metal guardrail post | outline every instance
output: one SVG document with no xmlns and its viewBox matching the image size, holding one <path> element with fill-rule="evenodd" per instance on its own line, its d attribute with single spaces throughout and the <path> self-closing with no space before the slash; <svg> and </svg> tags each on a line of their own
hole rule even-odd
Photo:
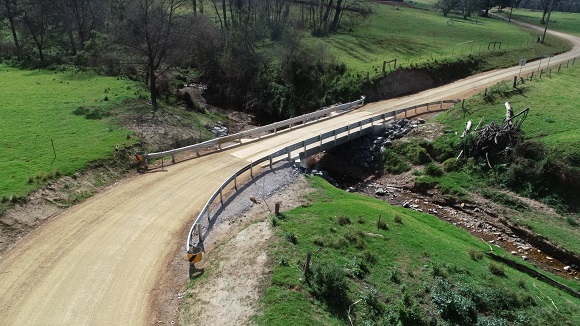
<svg viewBox="0 0 580 326">
<path fill-rule="evenodd" d="M 302 142 L 303 148 L 303 152 L 306 153 L 306 142 L 304 141 Z"/>
<path fill-rule="evenodd" d="M 236 191 L 238 190 L 237 185 L 237 171 L 236 174 L 234 176 L 234 186 Z"/>
<path fill-rule="evenodd" d="M 269 164 L 271 170 L 272 168 L 272 155 L 270 155 L 269 158 Z"/>
<path fill-rule="evenodd" d="M 443 101 L 440 101 L 440 110 L 444 109 L 443 108 Z"/>
<path fill-rule="evenodd" d="M 322 138 L 320 134 L 319 134 L 318 138 L 319 136 L 319 146 L 321 149 L 322 145 Z"/>
<path fill-rule="evenodd" d="M 199 241 L 200 242 L 204 241 L 202 239 L 201 225 L 199 224 L 197 224 L 197 228 Z"/>
<path fill-rule="evenodd" d="M 347 139 L 350 140 L 350 125 L 347 125 Z"/>
<path fill-rule="evenodd" d="M 254 178 L 253 173 L 253 163 L 251 160 L 250 165 L 250 172 L 252 180 Z"/>
<path fill-rule="evenodd" d="M 211 207 L 207 206 L 207 213 L 208 223 L 209 223 L 211 219 L 210 218 L 210 208 Z"/>
<path fill-rule="evenodd" d="M 223 206 L 223 199 L 222 190 L 223 190 L 220 186 L 220 194 L 219 192 L 220 196 L 220 202 Z"/>
<path fill-rule="evenodd" d="M 288 163 L 291 159 L 291 152 L 289 148 L 287 147 L 286 146 L 287 157 Z"/>
</svg>

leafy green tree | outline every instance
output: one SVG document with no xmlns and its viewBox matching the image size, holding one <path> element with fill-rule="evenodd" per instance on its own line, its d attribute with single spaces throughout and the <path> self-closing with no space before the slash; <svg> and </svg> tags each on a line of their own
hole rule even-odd
<svg viewBox="0 0 580 326">
<path fill-rule="evenodd" d="M 437 0 L 437 1 L 434 6 L 442 11 L 444 16 L 447 17 L 448 13 L 457 8 L 459 4 L 459 0 Z"/>
<path fill-rule="evenodd" d="M 119 43 L 129 49 L 146 68 L 146 79 L 149 85 L 151 103 L 154 109 L 158 109 L 158 91 L 157 84 L 158 78 L 170 68 L 177 64 L 189 54 L 192 45 L 191 38 L 192 32 L 193 14 L 185 8 L 186 0 L 135 0 L 126 4 L 123 10 L 122 19 L 117 30 Z"/>
</svg>

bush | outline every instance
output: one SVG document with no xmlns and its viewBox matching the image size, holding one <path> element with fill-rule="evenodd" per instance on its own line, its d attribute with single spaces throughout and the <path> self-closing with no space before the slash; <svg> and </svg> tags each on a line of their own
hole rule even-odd
<svg viewBox="0 0 580 326">
<path fill-rule="evenodd" d="M 425 165 L 424 170 L 425 174 L 436 177 L 442 176 L 444 173 L 444 171 L 437 165 L 433 163 L 429 163 Z"/>
<path fill-rule="evenodd" d="M 448 280 L 438 277 L 436 277 L 431 293 L 431 299 L 441 317 L 442 318 L 447 321 L 463 325 L 473 325 L 477 318 L 477 311 L 475 303 L 467 297 L 455 292 L 452 285 Z"/>
<path fill-rule="evenodd" d="M 431 177 L 427 176 L 423 176 L 425 177 L 419 177 L 415 178 L 414 183 L 414 189 L 418 191 L 426 191 L 435 188 L 439 183 L 439 182 Z"/>
<path fill-rule="evenodd" d="M 459 151 L 457 148 L 459 146 L 459 142 L 458 138 L 454 135 L 445 135 L 437 138 L 426 148 L 430 155 L 432 157 L 439 162 L 443 162 L 451 158 L 455 158 Z"/>
<path fill-rule="evenodd" d="M 443 170 L 446 172 L 452 172 L 457 170 L 457 162 L 455 158 L 454 157 L 446 159 L 443 163 Z"/>
<path fill-rule="evenodd" d="M 477 260 L 481 260 L 483 257 L 483 253 L 474 248 L 469 248 L 468 251 L 468 253 L 471 259 L 477 261 Z"/>
<path fill-rule="evenodd" d="M 386 149 L 383 153 L 383 157 L 384 167 L 385 171 L 392 174 L 400 174 L 407 171 L 411 170 L 411 166 L 402 159 L 401 159 L 397 153 L 390 149 Z"/>
<path fill-rule="evenodd" d="M 422 165 L 431 162 L 431 159 L 428 153 L 424 148 L 413 142 L 396 145 L 393 149 L 405 158 L 410 162 L 415 165 Z"/>
<path fill-rule="evenodd" d="M 497 263 L 491 262 L 488 266 L 489 269 L 492 274 L 498 276 L 503 277 L 507 276 L 505 274 L 505 270 L 503 266 Z"/>
<path fill-rule="evenodd" d="M 394 217 L 394 222 L 398 224 L 403 224 L 402 219 L 402 217 L 398 214 L 397 213 Z"/>
<path fill-rule="evenodd" d="M 566 221 L 570 226 L 577 227 L 580 225 L 576 219 L 572 216 L 567 216 L 566 219 Z"/>
<path fill-rule="evenodd" d="M 337 220 L 339 225 L 341 226 L 350 225 L 351 223 L 350 219 L 347 217 L 342 215 L 340 216 L 339 216 Z"/>
<path fill-rule="evenodd" d="M 289 242 L 295 245 L 298 243 L 297 237 L 296 234 L 292 233 L 287 233 L 285 237 Z"/>
<path fill-rule="evenodd" d="M 323 261 L 312 265 L 310 283 L 313 294 L 318 298 L 337 308 L 345 307 L 348 301 L 347 294 L 348 289 L 346 276 L 342 268 L 332 261 Z"/>
</svg>

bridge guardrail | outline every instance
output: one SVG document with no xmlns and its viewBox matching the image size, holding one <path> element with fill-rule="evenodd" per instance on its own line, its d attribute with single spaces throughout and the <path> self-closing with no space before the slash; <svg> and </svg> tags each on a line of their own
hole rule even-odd
<svg viewBox="0 0 580 326">
<path fill-rule="evenodd" d="M 364 105 L 365 98 L 363 95 L 359 100 L 329 107 L 324 109 L 267 125 L 249 130 L 226 136 L 213 139 L 200 143 L 179 148 L 165 151 L 144 154 L 144 159 L 153 159 L 175 154 L 186 151 L 195 151 L 199 153 L 199 150 L 210 147 L 218 146 L 221 150 L 221 144 L 234 141 L 241 142 L 241 139 L 272 132 L 276 133 L 279 129 L 288 127 L 289 128 L 300 123 L 305 124 L 311 121 L 317 120 L 321 118 L 329 115 L 334 112 L 345 113 L 357 107 Z"/>
<path fill-rule="evenodd" d="M 444 104 L 457 103 L 461 100 L 446 100 L 444 101 L 431 102 L 401 109 L 386 113 L 378 114 L 359 121 L 310 138 L 293 144 L 250 163 L 236 172 L 225 181 L 222 184 L 213 194 L 201 210 L 191 227 L 187 237 L 186 248 L 189 250 L 194 247 L 193 242 L 196 229 L 198 237 L 198 244 L 203 243 L 204 235 L 202 234 L 201 225 L 204 215 L 207 215 L 208 226 L 211 220 L 211 213 L 210 208 L 219 195 L 222 206 L 224 201 L 223 196 L 223 190 L 229 186 L 233 180 L 235 191 L 238 189 L 237 177 L 249 170 L 251 178 L 253 178 L 253 167 L 268 161 L 271 168 L 274 160 L 282 156 L 286 156 L 289 161 L 292 157 L 292 152 L 299 150 L 306 156 L 309 152 L 315 152 L 326 149 L 323 145 L 323 141 L 333 137 L 332 144 L 327 141 L 328 148 L 336 146 L 338 142 L 343 143 L 350 140 L 352 134 L 358 137 L 372 131 L 375 122 L 381 120 L 383 124 L 388 120 L 402 113 L 407 117 L 407 112 L 414 109 L 416 114 L 418 108 L 427 107 L 431 105 L 437 105 L 441 111 Z M 308 149 L 308 146 L 316 143 L 319 143 L 316 147 Z M 340 135 L 346 132 L 346 135 Z"/>
</svg>

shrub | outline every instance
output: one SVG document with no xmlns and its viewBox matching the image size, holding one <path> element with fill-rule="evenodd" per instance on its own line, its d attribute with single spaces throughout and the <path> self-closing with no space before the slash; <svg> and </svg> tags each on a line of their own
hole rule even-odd
<svg viewBox="0 0 580 326">
<path fill-rule="evenodd" d="M 340 216 L 339 216 L 337 220 L 338 220 L 338 224 L 341 226 L 350 225 L 351 223 L 350 219 L 347 217 L 342 215 Z"/>
<path fill-rule="evenodd" d="M 388 270 L 388 272 L 389 280 L 394 283 L 399 284 L 401 283 L 401 276 L 399 271 L 395 268 L 392 268 Z"/>
<path fill-rule="evenodd" d="M 386 172 L 393 174 L 400 174 L 409 171 L 412 167 L 404 161 L 400 156 L 391 149 L 386 149 L 383 153 L 383 158 L 384 168 Z"/>
<path fill-rule="evenodd" d="M 488 266 L 489 269 L 492 274 L 498 276 L 505 277 L 505 270 L 503 266 L 497 263 L 491 262 L 490 263 Z"/>
<path fill-rule="evenodd" d="M 384 220 L 381 219 L 381 216 L 379 216 L 377 223 L 377 228 L 381 230 L 388 230 L 389 228 L 387 224 Z"/>
<path fill-rule="evenodd" d="M 570 226 L 577 227 L 580 225 L 576 219 L 572 216 L 567 216 L 566 219 L 566 221 Z"/>
<path fill-rule="evenodd" d="M 414 183 L 414 189 L 418 191 L 426 191 L 435 188 L 439 183 L 437 180 L 431 177 L 427 176 L 422 176 L 424 177 L 419 177 L 415 178 Z"/>
<path fill-rule="evenodd" d="M 320 299 L 337 308 L 346 306 L 348 300 L 347 295 L 348 286 L 347 285 L 347 279 L 342 268 L 332 261 L 323 261 L 312 265 L 310 283 L 313 294 Z"/>
<path fill-rule="evenodd" d="M 476 260 L 474 261 L 481 260 L 483 257 L 483 253 L 474 248 L 469 248 L 468 251 L 468 253 L 472 260 Z"/>
<path fill-rule="evenodd" d="M 394 217 L 394 222 L 399 224 L 403 224 L 401 215 L 397 214 Z"/>
<path fill-rule="evenodd" d="M 355 278 L 362 279 L 371 272 L 366 264 L 366 261 L 362 259 L 359 257 L 354 257 L 354 258 L 347 261 L 345 267 L 348 273 L 348 276 L 351 277 Z"/>
<path fill-rule="evenodd" d="M 413 164 L 418 165 L 422 165 L 431 162 L 431 159 L 428 153 L 425 149 L 414 142 L 410 142 L 406 143 L 393 147 L 395 148 L 393 149 Z"/>
<path fill-rule="evenodd" d="M 320 236 L 315 236 L 312 241 L 314 242 L 312 243 L 319 247 L 324 247 L 324 238 Z"/>
<path fill-rule="evenodd" d="M 289 242 L 295 245 L 298 243 L 297 237 L 296 234 L 292 233 L 287 233 L 285 237 Z"/>
<path fill-rule="evenodd" d="M 454 157 L 446 159 L 443 163 L 443 170 L 446 172 L 452 172 L 457 170 L 457 162 L 455 158 Z"/>
<path fill-rule="evenodd" d="M 438 177 L 443 175 L 444 173 L 444 171 L 437 165 L 433 163 L 429 163 L 425 165 L 424 169 L 424 173 L 430 176 Z"/>
<path fill-rule="evenodd" d="M 432 142 L 430 146 L 426 147 L 431 157 L 432 157 L 439 162 L 442 162 L 455 157 L 459 152 L 457 148 L 459 144 L 458 136 L 453 135 L 445 135 L 437 138 Z"/>
<path fill-rule="evenodd" d="M 436 276 L 431 294 L 432 301 L 441 317 L 442 318 L 447 321 L 463 325 L 473 325 L 477 317 L 477 311 L 475 303 L 465 296 L 455 292 L 452 285 L 448 280 Z"/>
</svg>

